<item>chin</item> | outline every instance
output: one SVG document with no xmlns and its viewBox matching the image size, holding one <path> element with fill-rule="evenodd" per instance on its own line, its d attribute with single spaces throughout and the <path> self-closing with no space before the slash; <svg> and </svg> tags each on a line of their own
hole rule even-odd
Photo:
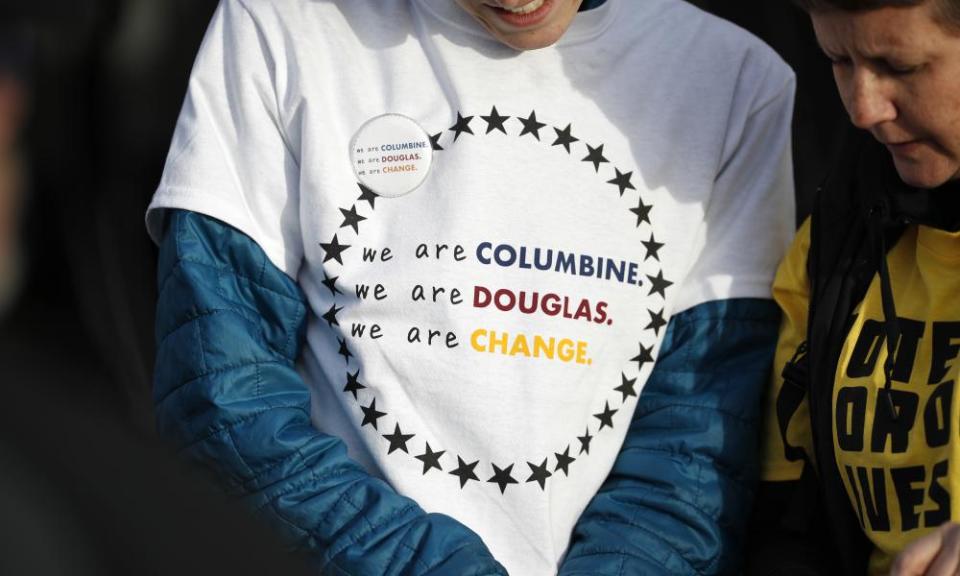
<svg viewBox="0 0 960 576">
<path fill-rule="evenodd" d="M 938 166 L 933 167 L 924 165 L 899 161 L 895 159 L 895 165 L 898 173 L 902 181 L 911 187 L 929 189 L 938 187 L 952 180 L 956 180 L 959 176 L 956 171 L 948 170 Z"/>
<path fill-rule="evenodd" d="M 909 173 L 899 172 L 901 180 L 908 185 L 915 188 L 932 189 L 937 187 L 947 182 L 947 179 L 939 179 L 922 175 L 916 175 Z"/>
</svg>

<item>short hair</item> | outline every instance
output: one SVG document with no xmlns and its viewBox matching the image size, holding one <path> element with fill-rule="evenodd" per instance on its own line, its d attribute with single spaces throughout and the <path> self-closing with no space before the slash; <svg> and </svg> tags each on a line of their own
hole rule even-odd
<svg viewBox="0 0 960 576">
<path fill-rule="evenodd" d="M 887 7 L 905 7 L 918 6 L 928 2 L 935 3 L 940 20 L 955 31 L 960 31 L 960 0 L 793 0 L 795 4 L 808 13 L 830 11 L 860 12 Z"/>
</svg>

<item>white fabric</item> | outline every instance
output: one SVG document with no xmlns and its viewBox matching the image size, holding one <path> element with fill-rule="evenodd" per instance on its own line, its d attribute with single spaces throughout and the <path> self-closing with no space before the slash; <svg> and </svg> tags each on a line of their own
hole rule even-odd
<svg viewBox="0 0 960 576">
<path fill-rule="evenodd" d="M 579 16 L 557 46 L 521 54 L 495 43 L 450 0 L 375 1 L 223 0 L 202 46 L 161 184 L 148 212 L 148 229 L 158 239 L 165 208 L 199 211 L 231 224 L 257 241 L 274 263 L 301 284 L 313 309 L 301 370 L 313 393 L 316 427 L 346 440 L 352 456 L 429 510 L 448 513 L 477 531 L 511 574 L 554 574 L 578 516 L 604 480 L 620 447 L 637 400 L 622 383 L 633 378 L 638 393 L 653 364 L 640 362 L 645 347 L 654 357 L 665 329 L 658 319 L 711 299 L 769 296 L 774 269 L 794 230 L 789 145 L 793 76 L 771 50 L 749 35 L 678 0 L 612 1 Z M 351 137 L 366 121 L 388 112 L 406 115 L 440 138 L 432 170 L 423 185 L 405 197 L 362 200 L 349 157 Z M 532 314 L 475 306 L 476 286 L 524 292 L 527 306 L 533 293 L 558 295 Z M 579 266 L 581 256 L 597 267 L 599 256 L 623 268 L 623 278 L 592 275 Z M 509 261 L 511 252 L 526 247 L 526 267 L 483 263 L 494 254 Z M 510 336 L 507 355 L 480 329 Z M 471 465 L 478 480 L 459 481 L 458 458 Z M 555 264 L 560 252 L 576 255 L 576 272 Z M 364 426 L 364 411 L 374 400 L 382 416 Z M 482 118 L 494 109 L 504 117 L 503 132 Z M 552 361 L 534 336 L 555 337 Z M 451 131 L 459 115 L 470 118 L 471 133 Z M 550 251 L 555 266 L 543 271 L 533 265 L 536 247 L 542 265 Z M 426 443 L 439 457 L 440 470 L 425 463 Z M 575 140 L 567 151 L 557 135 L 567 126 Z M 559 470 L 557 456 L 567 450 L 576 461 Z M 366 388 L 344 393 L 350 373 Z M 531 111 L 544 127 L 524 134 L 521 118 L 533 129 Z M 568 306 L 567 319 L 551 307 L 565 296 Z M 600 151 L 606 162 L 588 161 L 588 146 Z M 412 299 L 417 285 L 424 287 L 426 301 Z M 363 260 L 364 250 L 378 250 L 375 262 Z M 421 330 L 421 342 L 408 341 L 413 327 Z M 416 258 L 420 244 L 428 246 L 429 258 Z M 627 283 L 632 262 L 639 285 Z M 382 284 L 387 297 L 375 299 L 376 284 Z M 357 285 L 369 286 L 367 298 L 357 296 Z M 578 437 L 593 436 L 587 453 Z M 322 282 L 337 277 L 335 294 Z M 527 349 L 515 342 L 516 335 L 527 335 Z M 537 468 L 552 473 L 539 485 Z M 652 209 L 644 221 L 641 201 Z M 375 324 L 382 337 L 370 339 Z"/>
</svg>

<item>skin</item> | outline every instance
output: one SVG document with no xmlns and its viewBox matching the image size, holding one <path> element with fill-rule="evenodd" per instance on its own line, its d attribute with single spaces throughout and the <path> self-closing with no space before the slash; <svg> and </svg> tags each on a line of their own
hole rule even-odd
<svg viewBox="0 0 960 576">
<path fill-rule="evenodd" d="M 943 525 L 933 532 L 913 542 L 898 555 L 893 564 L 890 572 L 891 576 L 955 576 L 960 570 L 960 524 L 948 523 Z"/>
<path fill-rule="evenodd" d="M 569 27 L 583 0 L 546 0 L 550 12 L 541 21 L 528 25 L 519 25 L 504 19 L 503 9 L 514 9 L 529 4 L 534 0 L 456 0 L 460 7 L 481 23 L 486 30 L 498 41 L 518 51 L 538 49 L 552 45 L 560 39 Z"/>
<path fill-rule="evenodd" d="M 891 152 L 898 174 L 909 185 L 924 188 L 932 188 L 960 178 L 960 33 L 940 21 L 933 2 L 929 0 L 922 4 L 909 7 L 888 7 L 859 12 L 829 11 L 812 13 L 811 17 L 819 44 L 833 64 L 833 72 L 840 96 L 852 123 L 869 132 Z"/>
</svg>

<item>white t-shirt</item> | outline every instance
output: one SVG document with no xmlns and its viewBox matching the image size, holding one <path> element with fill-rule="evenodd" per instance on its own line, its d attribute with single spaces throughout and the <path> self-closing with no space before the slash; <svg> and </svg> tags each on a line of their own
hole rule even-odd
<svg viewBox="0 0 960 576">
<path fill-rule="evenodd" d="M 769 296 L 773 272 L 792 235 L 794 218 L 789 142 L 793 75 L 768 47 L 741 30 L 678 0 L 612 1 L 576 17 L 569 31 L 554 47 L 518 53 L 495 42 L 451 0 L 223 0 L 201 49 L 161 183 L 148 212 L 148 229 L 158 238 L 164 208 L 188 209 L 218 218 L 252 237 L 278 267 L 301 284 L 312 312 L 300 371 L 313 394 L 313 420 L 320 430 L 344 438 L 354 458 L 429 511 L 448 513 L 476 531 L 512 574 L 554 574 L 577 518 L 611 470 L 671 314 L 709 300 Z M 392 197 L 376 196 L 362 181 Z"/>
</svg>

